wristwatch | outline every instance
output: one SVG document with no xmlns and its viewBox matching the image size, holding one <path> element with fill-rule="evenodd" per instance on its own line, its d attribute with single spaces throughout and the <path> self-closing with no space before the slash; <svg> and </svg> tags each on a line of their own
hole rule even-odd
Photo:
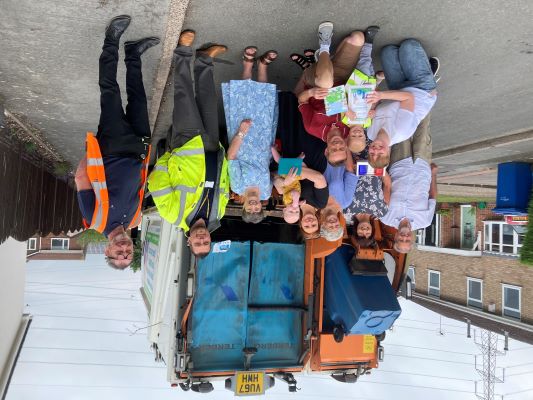
<svg viewBox="0 0 533 400">
<path fill-rule="evenodd" d="M 244 137 L 248 134 L 241 131 L 240 130 L 237 134 L 238 137 L 242 139 L 244 139 Z"/>
</svg>

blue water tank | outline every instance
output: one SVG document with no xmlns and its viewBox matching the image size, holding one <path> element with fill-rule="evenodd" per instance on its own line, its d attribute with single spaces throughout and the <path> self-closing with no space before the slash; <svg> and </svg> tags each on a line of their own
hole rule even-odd
<svg viewBox="0 0 533 400">
<path fill-rule="evenodd" d="M 326 257 L 325 274 L 325 308 L 328 315 L 335 325 L 342 326 L 345 334 L 362 334 L 377 335 L 390 328 L 401 312 L 397 297 L 392 288 L 387 276 L 374 276 L 352 275 L 349 266 L 349 262 L 354 253 L 354 249 L 348 245 L 343 245 L 330 255 Z"/>
<path fill-rule="evenodd" d="M 531 164 L 523 162 L 510 162 L 499 164 L 498 167 L 497 190 L 496 206 L 493 210 L 493 213 L 507 215 L 527 215 L 528 204 L 531 193 L 532 183 L 532 179 Z"/>
</svg>

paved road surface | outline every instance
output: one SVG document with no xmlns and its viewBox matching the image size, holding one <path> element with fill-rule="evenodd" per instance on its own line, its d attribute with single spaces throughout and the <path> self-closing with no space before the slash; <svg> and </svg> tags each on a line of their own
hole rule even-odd
<svg viewBox="0 0 533 400">
<path fill-rule="evenodd" d="M 376 40 L 375 56 L 385 44 L 409 37 L 420 38 L 430 54 L 442 59 L 442 79 L 439 85 L 439 99 L 433 113 L 432 126 L 435 153 L 465 145 L 533 129 L 533 74 L 533 30 L 531 26 L 533 3 L 526 0 L 517 1 L 503 5 L 496 0 L 484 1 L 358 1 L 339 0 L 326 2 L 273 0 L 269 1 L 192 0 L 186 13 L 185 26 L 198 30 L 198 42 L 221 41 L 231 47 L 225 58 L 235 65 L 217 64 L 217 83 L 240 76 L 240 53 L 245 45 L 255 44 L 262 50 L 274 48 L 280 52 L 280 58 L 271 68 L 272 81 L 284 89 L 291 89 L 298 78 L 299 68 L 287 61 L 289 53 L 316 46 L 316 25 L 323 20 L 333 20 L 336 28 L 334 45 L 353 29 L 362 29 L 371 24 L 378 24 L 382 28 Z M 97 128 L 98 114 L 97 62 L 104 28 L 110 16 L 129 12 L 134 19 L 124 38 L 131 39 L 153 34 L 163 36 L 168 22 L 166 15 L 170 1 L 99 0 L 88 3 L 78 0 L 60 3 L 51 1 L 4 0 L 0 17 L 0 96 L 10 111 L 24 114 L 43 131 L 60 152 L 73 162 L 82 155 L 84 131 Z M 502 159 L 530 159 L 533 152 L 533 131 L 519 144 L 485 147 L 475 152 L 452 154 L 438 159 L 443 174 L 492 167 Z M 172 88 L 167 86 L 157 122 L 156 133 L 161 135 L 169 127 L 172 102 Z M 144 69 L 148 95 L 161 53 L 161 46 L 146 54 Z M 120 62 L 119 83 L 123 83 L 124 69 Z"/>
</svg>

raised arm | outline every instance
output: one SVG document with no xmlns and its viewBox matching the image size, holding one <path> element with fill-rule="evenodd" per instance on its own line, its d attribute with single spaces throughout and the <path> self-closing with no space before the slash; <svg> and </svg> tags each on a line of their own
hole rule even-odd
<svg viewBox="0 0 533 400">
<path fill-rule="evenodd" d="M 84 156 L 80 161 L 80 162 L 76 171 L 75 178 L 76 187 L 78 192 L 84 190 L 88 190 L 93 188 L 90 182 L 89 178 L 87 174 L 87 161 Z"/>
<path fill-rule="evenodd" d="M 241 145 L 244 138 L 247 134 L 250 127 L 252 123 L 252 119 L 246 119 L 241 122 L 239 127 L 239 131 L 234 136 L 231 142 L 227 152 L 227 156 L 228 160 L 235 160 Z"/>
<path fill-rule="evenodd" d="M 367 94 L 367 102 L 373 105 L 377 103 L 382 100 L 400 101 L 400 108 L 404 109 L 408 111 L 414 111 L 414 96 L 412 93 L 405 91 L 375 91 Z"/>
<path fill-rule="evenodd" d="M 302 179 L 306 179 L 313 182 L 316 189 L 322 189 L 328 186 L 325 178 L 324 175 L 319 172 L 314 170 L 307 167 L 302 167 L 302 171 L 301 176 Z"/>
<path fill-rule="evenodd" d="M 317 99 L 323 99 L 327 96 L 328 92 L 328 89 L 320 88 L 315 87 L 307 90 L 302 91 L 298 97 L 298 103 L 301 104 L 308 103 L 309 99 L 313 97 Z"/>
</svg>

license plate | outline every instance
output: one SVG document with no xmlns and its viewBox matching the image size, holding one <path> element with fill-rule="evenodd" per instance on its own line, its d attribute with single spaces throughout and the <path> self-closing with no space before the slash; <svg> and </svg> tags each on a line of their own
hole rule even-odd
<svg viewBox="0 0 533 400">
<path fill-rule="evenodd" d="M 265 389 L 264 386 L 264 372 L 238 372 L 236 375 L 236 380 L 235 395 L 240 396 L 255 395 L 259 395 L 264 394 Z"/>
</svg>

